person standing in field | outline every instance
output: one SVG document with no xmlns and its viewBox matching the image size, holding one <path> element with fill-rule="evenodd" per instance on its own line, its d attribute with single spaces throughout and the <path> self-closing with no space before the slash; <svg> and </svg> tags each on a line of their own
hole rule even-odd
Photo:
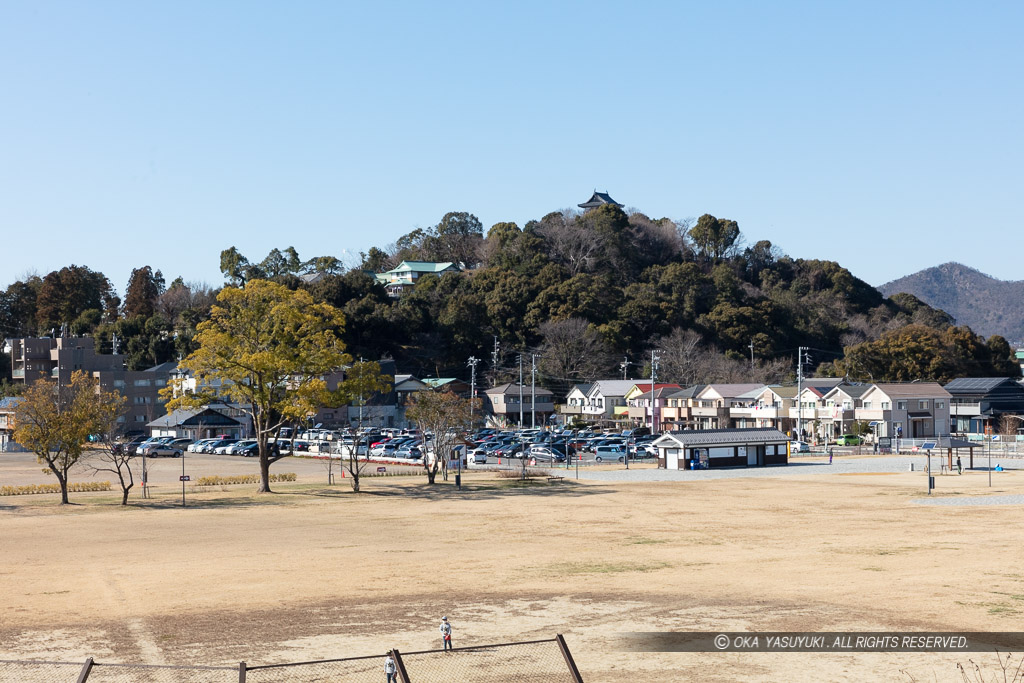
<svg viewBox="0 0 1024 683">
<path fill-rule="evenodd" d="M 386 656 L 385 667 L 386 679 L 386 683 L 398 683 L 397 670 L 397 666 L 391 652 L 389 651 Z"/>
<path fill-rule="evenodd" d="M 452 629 L 447 617 L 443 615 L 440 626 L 440 631 L 443 641 L 443 647 L 446 651 L 452 649 L 451 638 Z"/>
<path fill-rule="evenodd" d="M 961 459 L 957 455 L 956 464 L 958 472 L 958 475 L 962 475 L 962 469 L 963 471 Z"/>
</svg>

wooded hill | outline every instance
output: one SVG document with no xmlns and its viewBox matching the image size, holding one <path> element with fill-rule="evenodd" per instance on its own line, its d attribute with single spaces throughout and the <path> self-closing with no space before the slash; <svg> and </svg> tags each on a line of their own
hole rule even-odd
<svg viewBox="0 0 1024 683">
<path fill-rule="evenodd" d="M 879 290 L 886 296 L 902 292 L 910 293 L 932 306 L 947 311 L 959 324 L 967 325 L 981 335 L 1000 335 L 1014 342 L 1024 342 L 1024 281 L 1005 281 L 996 279 L 977 270 L 955 262 L 950 262 L 903 277 L 880 286 Z"/>
<path fill-rule="evenodd" d="M 873 381 L 902 378 L 908 372 L 925 372 L 909 379 L 947 380 L 959 375 L 1002 376 L 1020 374 L 1006 341 L 996 335 L 985 341 L 966 328 L 954 328 L 948 315 L 905 293 L 888 298 L 835 262 L 789 258 L 765 239 L 746 246 L 736 222 L 705 214 L 692 224 L 652 218 L 608 204 L 586 213 L 556 212 L 526 224 L 498 223 L 486 231 L 471 213 L 449 213 L 431 229 L 409 232 L 390 245 L 371 248 L 352 269 L 329 255 L 302 261 L 294 249 L 274 250 L 261 262 L 251 262 L 233 247 L 221 253 L 221 268 L 228 286 L 267 278 L 310 291 L 315 300 L 334 304 L 346 313 L 342 337 L 354 357 L 394 358 L 402 371 L 422 376 L 469 377 L 468 358 L 480 358 L 479 375 L 495 382 L 518 379 L 518 354 L 524 354 L 527 382 L 532 354 L 538 354 L 538 381 L 559 393 L 580 382 L 626 373 L 631 377 L 649 376 L 650 350 L 660 350 L 659 380 L 685 384 L 720 381 L 783 381 L 794 377 L 798 346 L 811 347 L 809 370 Z M 133 368 L 147 367 L 190 351 L 196 324 L 208 316 L 215 289 L 176 280 L 166 287 L 161 273 L 147 266 L 134 270 L 122 305 L 101 274 L 76 266 L 11 285 L 0 299 L 0 330 L 6 336 L 50 330 L 66 324 L 70 333 L 95 335 L 100 349 L 109 352 L 116 342 Z M 373 278 L 404 260 L 455 262 L 464 271 L 422 276 L 412 290 L 395 299 Z"/>
</svg>

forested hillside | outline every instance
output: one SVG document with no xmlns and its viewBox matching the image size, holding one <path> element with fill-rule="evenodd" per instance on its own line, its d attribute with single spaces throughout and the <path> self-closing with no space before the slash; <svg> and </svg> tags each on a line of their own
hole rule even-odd
<svg viewBox="0 0 1024 683">
<path fill-rule="evenodd" d="M 879 290 L 886 296 L 904 292 L 910 293 L 932 306 L 942 309 L 955 318 L 958 324 L 967 325 L 980 334 L 987 335 L 1000 335 L 1012 341 L 1024 342 L 1024 281 L 1004 281 L 993 278 L 977 270 L 958 263 L 951 262 L 906 276 L 880 286 Z"/>
<path fill-rule="evenodd" d="M 252 279 L 269 279 L 310 290 L 315 300 L 329 302 L 345 311 L 344 339 L 354 356 L 395 358 L 401 370 L 423 376 L 468 377 L 467 359 L 476 356 L 484 376 L 495 382 L 518 378 L 518 354 L 524 354 L 527 373 L 535 353 L 540 381 L 558 392 L 577 382 L 612 376 L 647 376 L 651 349 L 660 352 L 659 380 L 687 383 L 719 381 L 783 381 L 794 376 L 798 346 L 810 347 L 811 370 L 875 381 L 900 378 L 945 380 L 961 374 L 1006 376 L 1020 373 L 1003 338 L 980 339 L 967 328 L 953 328 L 951 317 L 906 293 L 888 298 L 835 262 L 789 258 L 766 240 L 746 243 L 735 221 L 704 215 L 692 223 L 658 219 L 606 205 L 587 213 L 557 212 L 526 224 L 498 223 L 487 231 L 471 213 L 450 213 L 429 230 L 417 230 L 361 255 L 361 263 L 346 265 L 331 255 L 302 260 L 291 247 L 251 262 L 233 246 L 220 254 L 226 285 L 239 286 Z M 196 325 L 207 317 L 217 288 L 176 279 L 167 286 L 161 272 L 146 265 L 134 270 L 122 304 L 103 275 L 78 266 L 11 284 L 0 297 L 0 331 L 6 336 L 59 330 L 96 336 L 100 350 L 126 353 L 131 368 L 143 368 L 190 352 Z M 403 260 L 454 262 L 464 271 L 421 277 L 413 290 L 393 299 L 371 274 L 391 269 Z M 933 352 L 942 362 L 925 362 Z"/>
</svg>

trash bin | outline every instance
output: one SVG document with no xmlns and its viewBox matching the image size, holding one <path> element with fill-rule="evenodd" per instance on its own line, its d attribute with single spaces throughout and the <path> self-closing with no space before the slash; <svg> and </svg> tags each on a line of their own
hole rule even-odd
<svg viewBox="0 0 1024 683">
<path fill-rule="evenodd" d="M 911 472 L 915 471 L 915 468 L 914 463 L 910 463 L 909 466 L 909 471 Z"/>
<path fill-rule="evenodd" d="M 456 474 L 455 479 L 455 481 L 457 489 L 461 489 L 461 474 Z"/>
</svg>

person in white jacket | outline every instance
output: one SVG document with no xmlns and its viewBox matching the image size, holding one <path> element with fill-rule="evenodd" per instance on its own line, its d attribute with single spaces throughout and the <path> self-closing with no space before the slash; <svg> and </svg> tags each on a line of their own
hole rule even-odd
<svg viewBox="0 0 1024 683">
<path fill-rule="evenodd" d="M 443 615 L 440 626 L 440 632 L 442 636 L 444 649 L 448 650 L 452 649 L 451 636 L 452 629 L 447 617 Z"/>
<path fill-rule="evenodd" d="M 386 679 L 386 683 L 398 683 L 397 670 L 397 666 L 391 652 L 389 651 L 386 656 L 385 667 Z"/>
</svg>

